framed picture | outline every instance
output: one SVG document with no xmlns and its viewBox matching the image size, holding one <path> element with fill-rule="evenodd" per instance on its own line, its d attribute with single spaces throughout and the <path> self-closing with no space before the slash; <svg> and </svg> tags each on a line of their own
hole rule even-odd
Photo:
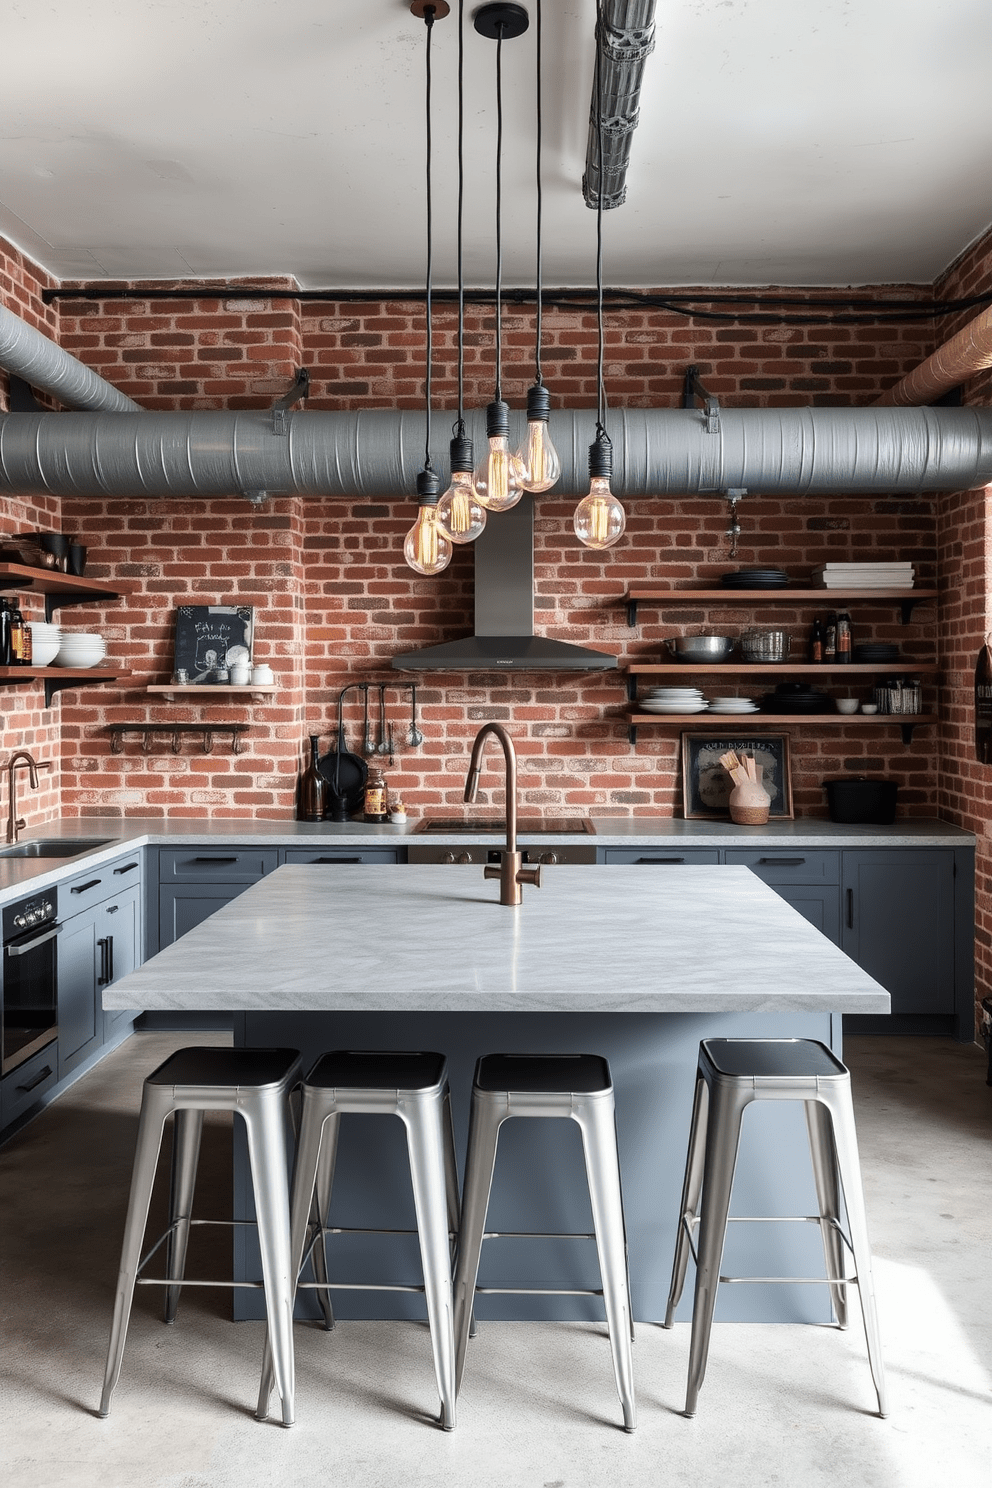
<svg viewBox="0 0 992 1488">
<path fill-rule="evenodd" d="M 762 769 L 762 782 L 771 796 L 769 819 L 792 819 L 793 804 L 788 735 L 765 734 L 749 736 L 745 734 L 723 736 L 683 733 L 681 737 L 682 778 L 684 815 L 687 819 L 729 819 L 729 797 L 734 784 L 719 758 L 730 750 L 739 755 L 751 755 Z"/>
<path fill-rule="evenodd" d="M 251 665 L 253 638 L 253 606 L 181 606 L 176 610 L 174 672 L 185 670 L 189 684 L 205 685 L 219 682 L 218 670 L 241 664 Z"/>
</svg>

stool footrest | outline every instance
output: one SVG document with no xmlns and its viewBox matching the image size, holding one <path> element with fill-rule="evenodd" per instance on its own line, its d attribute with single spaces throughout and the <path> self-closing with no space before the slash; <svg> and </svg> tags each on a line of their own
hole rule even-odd
<svg viewBox="0 0 992 1488">
<path fill-rule="evenodd" d="M 348 1283 L 332 1281 L 321 1282 L 298 1282 L 297 1290 L 311 1289 L 324 1291 L 336 1290 L 399 1292 L 424 1293 L 426 1287 L 422 1284 L 394 1284 Z"/>
<path fill-rule="evenodd" d="M 719 1279 L 720 1283 L 738 1284 L 745 1283 L 780 1284 L 788 1283 L 839 1286 L 846 1286 L 857 1283 L 857 1276 L 836 1278 L 818 1277 L 786 1276 L 782 1277 L 766 1276 L 727 1276 L 720 1274 Z"/>
<path fill-rule="evenodd" d="M 534 1288 L 512 1287 L 490 1287 L 476 1286 L 475 1291 L 477 1295 L 562 1296 L 596 1296 L 603 1297 L 603 1288 Z"/>
<path fill-rule="evenodd" d="M 555 1239 L 565 1238 L 574 1239 L 595 1240 L 595 1233 L 573 1232 L 524 1232 L 486 1231 L 483 1235 L 484 1240 L 496 1238 Z"/>
<path fill-rule="evenodd" d="M 179 1278 L 153 1278 L 137 1277 L 135 1285 L 150 1285 L 181 1288 L 194 1287 L 206 1287 L 238 1289 L 264 1289 L 264 1283 L 260 1281 L 225 1280 L 202 1280 L 192 1279 L 185 1276 Z"/>
</svg>

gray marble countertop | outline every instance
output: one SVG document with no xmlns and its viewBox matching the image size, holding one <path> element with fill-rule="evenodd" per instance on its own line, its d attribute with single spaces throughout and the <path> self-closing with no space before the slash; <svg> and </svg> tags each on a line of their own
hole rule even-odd
<svg viewBox="0 0 992 1488">
<path fill-rule="evenodd" d="M 524 904 L 514 909 L 498 905 L 498 883 L 484 880 L 479 867 L 368 865 L 353 868 L 288 865 L 277 870 L 104 992 L 105 1008 L 230 1011 L 301 1010 L 723 1012 L 818 1011 L 885 1014 L 891 1006 L 887 992 L 745 867 L 674 867 L 661 878 L 651 869 L 567 865 L 545 870 L 542 888 L 525 888 Z"/>
</svg>

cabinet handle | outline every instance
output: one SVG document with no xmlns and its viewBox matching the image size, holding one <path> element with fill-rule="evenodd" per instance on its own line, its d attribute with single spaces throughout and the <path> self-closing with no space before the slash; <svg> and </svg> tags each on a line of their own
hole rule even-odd
<svg viewBox="0 0 992 1488">
<path fill-rule="evenodd" d="M 231 856 L 197 856 L 192 860 L 197 863 L 213 863 L 222 864 L 235 863 L 239 861 L 239 855 L 233 855 Z"/>
<path fill-rule="evenodd" d="M 77 886 L 73 886 L 70 891 L 73 895 L 83 893 L 95 887 L 100 885 L 103 879 L 97 878 Z"/>
<path fill-rule="evenodd" d="M 322 857 L 310 861 L 320 864 L 359 864 L 363 861 L 359 855 L 352 857 Z"/>
<path fill-rule="evenodd" d="M 32 951 L 46 942 L 54 938 L 61 933 L 63 928 L 62 924 L 56 924 L 43 934 L 27 942 L 11 943 L 4 948 L 4 955 L 11 957 L 20 957 Z"/>
<path fill-rule="evenodd" d="M 109 982 L 108 967 L 108 938 L 98 938 L 97 943 L 100 949 L 100 968 L 98 980 L 98 986 L 104 986 Z"/>
<path fill-rule="evenodd" d="M 635 865 L 646 864 L 681 864 L 685 862 L 684 856 L 676 857 L 641 857 L 633 861 Z"/>
<path fill-rule="evenodd" d="M 114 876 L 123 874 L 127 872 L 135 870 L 139 867 L 139 863 L 135 861 L 113 869 Z"/>
<path fill-rule="evenodd" d="M 42 1071 L 29 1083 L 15 1087 L 19 1093 L 28 1093 L 37 1087 L 38 1085 L 52 1074 L 52 1066 L 46 1065 Z"/>
<path fill-rule="evenodd" d="M 851 887 L 846 890 L 847 904 L 847 925 L 849 929 L 854 929 L 854 891 Z"/>
<path fill-rule="evenodd" d="M 112 934 L 107 939 L 108 971 L 107 979 L 109 983 L 113 982 L 115 974 L 114 965 L 114 938 Z"/>
<path fill-rule="evenodd" d="M 804 865 L 806 861 L 805 857 L 785 858 L 775 858 L 763 857 L 758 859 L 758 865 L 769 865 L 795 867 Z"/>
</svg>

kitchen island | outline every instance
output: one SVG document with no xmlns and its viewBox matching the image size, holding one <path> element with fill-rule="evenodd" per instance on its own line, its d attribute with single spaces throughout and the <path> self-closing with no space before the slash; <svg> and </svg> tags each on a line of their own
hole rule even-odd
<svg viewBox="0 0 992 1488">
<path fill-rule="evenodd" d="M 504 1050 L 559 1050 L 604 1053 L 613 1068 L 636 1318 L 655 1321 L 664 1314 L 699 1038 L 712 1035 L 815 1036 L 840 1051 L 842 1013 L 886 1013 L 889 994 L 747 869 L 725 865 L 669 869 L 551 866 L 517 909 L 498 905 L 495 886 L 474 866 L 284 865 L 104 993 L 105 1007 L 232 1012 L 237 1042 L 259 1046 L 289 1043 L 310 1058 L 331 1047 L 436 1048 L 448 1054 L 457 1138 L 464 1145 L 472 1071 L 477 1055 Z M 517 1121 L 506 1128 L 493 1196 L 493 1222 L 503 1229 L 589 1231 L 578 1134 L 569 1123 Z M 399 1123 L 355 1117 L 344 1125 L 335 1192 L 335 1224 L 409 1224 L 409 1185 Z M 748 1119 L 764 1150 L 745 1144 L 737 1192 L 749 1213 L 811 1213 L 815 1210 L 801 1107 L 768 1105 Z M 582 1241 L 494 1241 L 483 1256 L 489 1285 L 596 1286 L 595 1253 Z M 721 1317 L 826 1321 L 824 1287 L 724 1287 Z M 353 1236 L 339 1239 L 332 1269 L 342 1280 L 416 1279 L 415 1245 Z M 760 1236 L 761 1273 L 815 1275 L 823 1268 L 815 1226 L 774 1226 Z M 593 1298 L 480 1298 L 480 1317 L 595 1317 Z M 341 1316 L 420 1315 L 400 1294 L 343 1293 Z M 731 1269 L 754 1269 L 758 1227 L 736 1227 Z M 237 1204 L 247 1206 L 242 1159 L 238 1166 Z M 255 1315 L 256 1297 L 247 1293 L 238 1315 Z"/>
</svg>

